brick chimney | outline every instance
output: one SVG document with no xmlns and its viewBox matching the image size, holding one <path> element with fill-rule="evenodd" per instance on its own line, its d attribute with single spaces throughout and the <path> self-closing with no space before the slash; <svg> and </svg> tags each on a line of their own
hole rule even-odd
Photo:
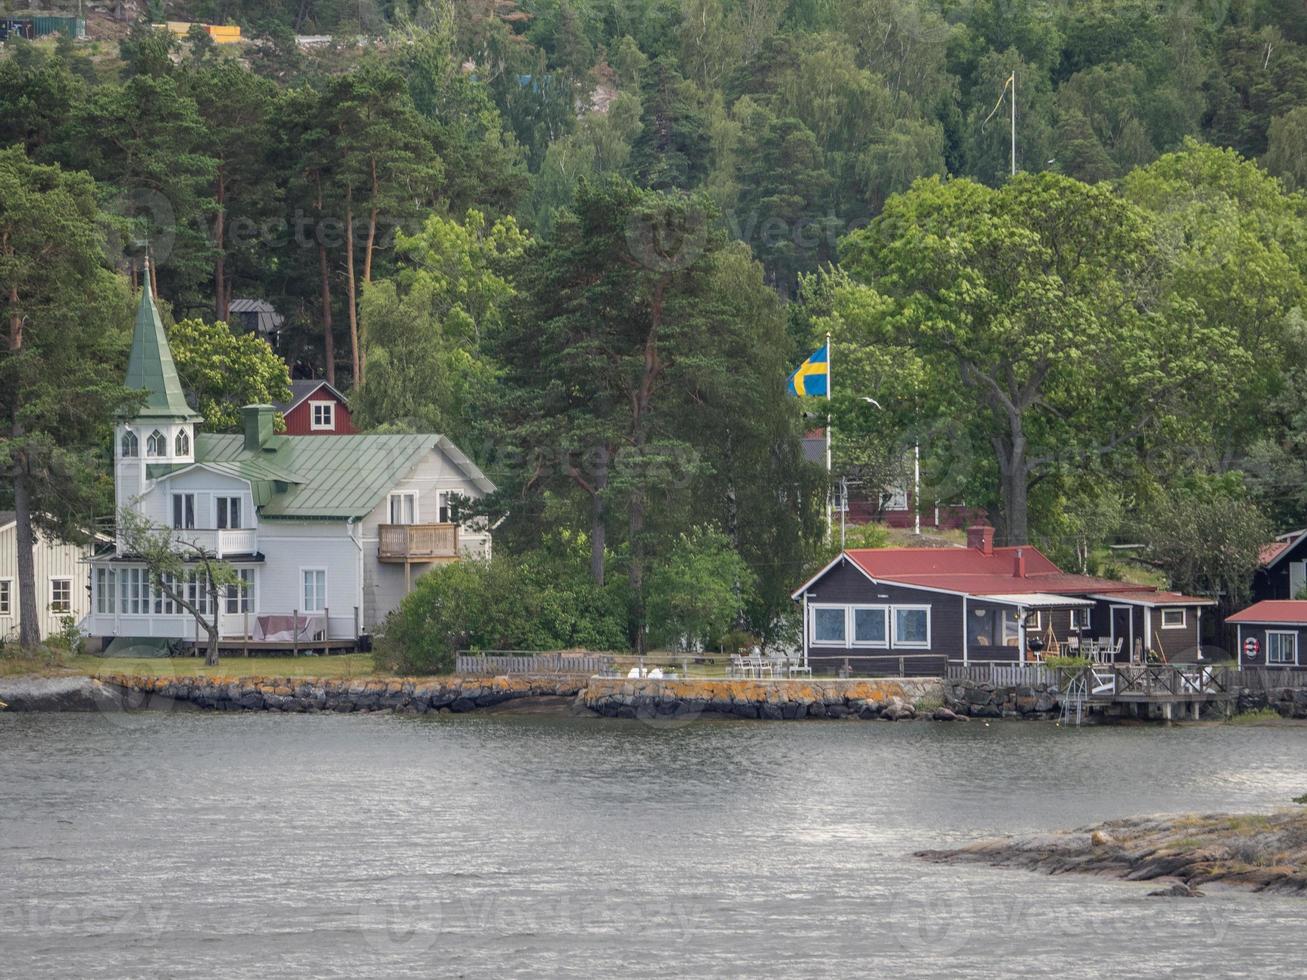
<svg viewBox="0 0 1307 980">
<path fill-rule="evenodd" d="M 1014 558 L 1014 576 L 1018 578 L 1026 578 L 1026 560 L 1022 549 L 1017 549 Z"/>
<path fill-rule="evenodd" d="M 984 525 L 975 525 L 967 528 L 967 546 L 977 550 L 986 555 L 992 554 L 994 529 L 990 526 Z"/>
</svg>

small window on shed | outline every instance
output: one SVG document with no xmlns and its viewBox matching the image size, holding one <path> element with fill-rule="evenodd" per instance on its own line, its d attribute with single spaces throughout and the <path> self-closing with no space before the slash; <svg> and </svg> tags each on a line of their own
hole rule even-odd
<svg viewBox="0 0 1307 980">
<path fill-rule="evenodd" d="M 1186 610 L 1182 608 L 1166 608 L 1161 610 L 1162 629 L 1179 629 L 1186 627 Z"/>
</svg>

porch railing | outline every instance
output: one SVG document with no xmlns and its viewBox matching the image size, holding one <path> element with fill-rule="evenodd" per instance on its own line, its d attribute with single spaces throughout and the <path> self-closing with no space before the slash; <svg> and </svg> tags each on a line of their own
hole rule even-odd
<svg viewBox="0 0 1307 980">
<path fill-rule="evenodd" d="M 429 561 L 458 558 L 459 554 L 459 529 L 457 524 L 445 524 L 379 525 L 378 559 L 382 561 Z"/>
<path fill-rule="evenodd" d="M 543 654 L 531 655 L 509 654 L 503 655 L 461 654 L 456 657 L 456 673 L 460 675 L 481 676 L 524 675 L 581 675 L 590 676 L 603 673 L 612 667 L 614 660 L 613 656 L 597 654 Z"/>
<path fill-rule="evenodd" d="M 951 680 L 968 680 L 980 683 L 990 683 L 996 686 L 1010 687 L 1044 685 L 1058 683 L 1060 675 L 1058 670 L 1044 665 L 1014 662 L 992 662 L 977 664 L 961 664 L 949 663 L 946 677 Z"/>
</svg>

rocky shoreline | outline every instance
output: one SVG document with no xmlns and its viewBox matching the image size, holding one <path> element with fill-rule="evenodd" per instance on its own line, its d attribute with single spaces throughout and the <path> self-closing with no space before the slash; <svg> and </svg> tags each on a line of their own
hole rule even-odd
<svg viewBox="0 0 1307 980">
<path fill-rule="evenodd" d="M 1094 874 L 1134 881 L 1153 881 L 1169 886 L 1149 894 L 1173 896 L 1201 896 L 1203 887 L 1218 886 L 1307 897 L 1307 808 L 1252 815 L 1197 814 L 1120 819 L 1064 832 L 984 840 L 957 849 L 920 851 L 915 856 L 934 863 L 977 863 L 1049 874 Z"/>
</svg>

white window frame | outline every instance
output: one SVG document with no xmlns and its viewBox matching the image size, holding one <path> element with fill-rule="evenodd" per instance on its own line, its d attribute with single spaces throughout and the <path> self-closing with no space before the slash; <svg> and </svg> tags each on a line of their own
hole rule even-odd
<svg viewBox="0 0 1307 980">
<path fill-rule="evenodd" d="M 1161 629 L 1185 629 L 1187 626 L 1187 612 L 1185 608 L 1181 607 L 1169 607 L 1161 609 L 1160 613 Z M 1168 623 L 1167 618 L 1169 614 L 1174 614 L 1179 613 L 1180 619 L 1178 623 Z"/>
<path fill-rule="evenodd" d="M 139 438 L 133 430 L 128 428 L 123 431 L 122 439 L 120 441 L 120 454 L 122 458 L 139 458 L 140 452 Z"/>
<path fill-rule="evenodd" d="M 419 494 L 415 491 L 410 490 L 406 491 L 392 491 L 387 497 L 387 523 L 394 525 L 414 525 L 420 523 L 420 514 L 419 507 L 420 503 Z M 407 522 L 395 520 L 395 504 L 397 500 L 402 500 L 410 497 L 412 501 L 412 519 Z M 401 518 L 403 516 L 401 504 Z"/>
<path fill-rule="evenodd" d="M 1088 608 L 1070 608 L 1069 630 L 1075 630 L 1079 629 L 1082 630 L 1091 628 L 1091 615 L 1092 610 Z"/>
<path fill-rule="evenodd" d="M 171 493 L 171 525 L 174 530 L 197 530 L 196 519 L 196 493 L 177 491 Z M 190 524 L 186 524 L 187 510 L 185 500 L 189 498 Z M 178 511 L 179 502 L 181 506 L 181 512 L 179 518 Z"/>
<path fill-rule="evenodd" d="M 328 431 L 335 428 L 335 418 L 336 402 L 328 400 L 324 401 L 309 401 L 310 415 L 310 426 L 312 431 Z M 327 420 L 321 424 L 318 420 L 318 409 L 325 409 Z"/>
<path fill-rule="evenodd" d="M 452 495 L 452 491 L 448 490 L 441 490 L 436 492 L 436 515 L 437 523 L 453 523 L 450 499 Z"/>
<path fill-rule="evenodd" d="M 149 615 L 151 610 L 150 581 L 148 571 L 145 567 L 126 567 L 118 569 L 117 581 L 118 611 L 120 615 L 128 616 Z"/>
<path fill-rule="evenodd" d="M 72 589 L 72 578 L 64 576 L 50 577 L 50 598 L 49 609 L 51 613 L 59 615 L 71 615 L 73 610 Z M 67 603 L 66 608 L 58 608 L 56 604 L 56 586 L 60 583 L 65 583 L 67 590 Z"/>
<path fill-rule="evenodd" d="M 891 643 L 893 649 L 929 649 L 931 645 L 932 623 L 932 607 L 928 604 L 904 604 L 892 606 Z M 898 634 L 898 613 L 912 611 L 923 611 L 926 615 L 926 636 L 924 641 L 901 641 Z"/>
<path fill-rule="evenodd" d="M 1298 662 L 1298 632 L 1294 630 L 1266 630 L 1266 664 L 1280 666 L 1296 666 Z M 1291 639 L 1292 651 L 1292 660 L 1272 659 L 1272 647 L 1271 640 L 1272 636 L 1287 637 Z"/>
<path fill-rule="evenodd" d="M 311 613 L 324 612 L 328 607 L 327 599 L 328 581 L 328 570 L 324 567 L 313 567 L 307 566 L 300 568 L 300 577 L 301 585 L 300 596 L 304 607 L 299 610 L 304 613 Z M 308 573 L 321 574 L 321 595 L 315 597 L 321 604 L 313 608 L 308 608 L 308 598 L 306 577 Z"/>
<path fill-rule="evenodd" d="M 254 599 L 256 584 L 255 568 L 240 568 L 235 570 L 240 582 L 228 584 L 225 588 L 225 594 L 224 609 L 227 614 L 243 614 L 255 611 Z"/>
<path fill-rule="evenodd" d="M 179 457 L 190 456 L 190 435 L 184 427 L 178 430 L 174 438 L 174 443 L 175 455 Z"/>
<path fill-rule="evenodd" d="M 8 617 L 13 615 L 13 578 L 0 578 L 0 616 Z"/>
<path fill-rule="evenodd" d="M 243 494 L 220 494 L 214 496 L 214 528 L 219 529 L 228 529 L 232 530 L 243 529 Z M 236 517 L 237 523 L 232 524 L 232 502 L 235 502 Z"/>
<path fill-rule="evenodd" d="M 855 604 L 848 607 L 846 634 L 849 646 L 855 648 L 873 648 L 888 649 L 890 645 L 891 631 L 890 619 L 891 615 L 891 606 L 884 604 Z M 870 641 L 858 640 L 856 632 L 857 616 L 858 611 L 880 611 L 884 617 L 884 640 L 878 641 Z"/>
<path fill-rule="evenodd" d="M 880 495 L 881 510 L 887 512 L 907 512 L 910 508 L 907 488 L 890 486 L 882 489 Z"/>
<path fill-rule="evenodd" d="M 850 640 L 850 615 L 848 606 L 834 603 L 821 603 L 817 604 L 809 603 L 809 620 L 810 646 L 833 647 L 839 647 L 848 648 Z M 838 610 L 843 614 L 844 622 L 844 638 L 838 641 L 820 640 L 816 637 L 817 614 L 819 610 Z"/>
</svg>

